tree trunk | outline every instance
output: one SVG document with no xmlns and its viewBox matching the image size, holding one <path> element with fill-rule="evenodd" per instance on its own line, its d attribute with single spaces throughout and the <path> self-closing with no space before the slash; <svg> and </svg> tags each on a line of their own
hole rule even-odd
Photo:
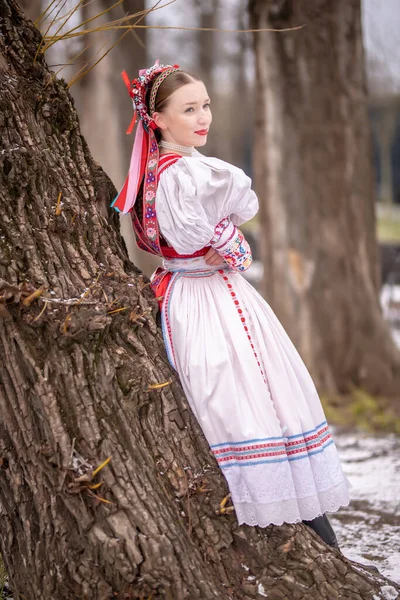
<svg viewBox="0 0 400 600">
<path fill-rule="evenodd" d="M 372 598 L 384 585 L 399 589 L 382 577 L 354 564 L 324 544 L 302 524 L 266 528 L 238 527 L 233 514 L 216 514 L 219 500 L 227 492 L 223 478 L 187 405 L 180 386 L 168 365 L 161 334 L 154 320 L 156 301 L 129 259 L 108 204 L 116 192 L 107 176 L 92 158 L 79 129 L 77 115 L 62 79 L 53 81 L 42 57 L 32 63 L 41 36 L 21 14 L 15 0 L 4 0 L 0 5 L 0 138 L 0 200 L 1 204 L 0 267 L 1 307 L 0 334 L 0 545 L 16 600 L 143 598 L 196 599 L 253 599 L 267 594 L 270 599 Z M 96 474 L 93 470 L 110 456 L 112 460 Z M 99 488 L 88 487 L 103 482 Z"/>
<path fill-rule="evenodd" d="M 94 157 L 103 167 L 118 189 L 122 187 L 128 172 L 134 137 L 125 133 L 133 114 L 132 104 L 120 74 L 125 69 L 131 79 L 137 76 L 139 69 L 146 66 L 146 31 L 137 29 L 135 33 L 118 30 L 112 34 L 108 31 L 104 31 L 88 34 L 87 39 L 83 37 L 83 43 L 88 44 L 88 38 L 93 45 L 84 52 L 84 60 L 93 64 L 114 43 L 120 39 L 116 47 L 102 59 L 100 63 L 71 88 L 72 94 L 77 99 L 77 108 L 84 136 Z M 104 11 L 108 11 L 87 25 L 87 27 L 100 26 L 124 16 L 137 14 L 145 8 L 145 0 L 124 0 L 123 4 L 117 5 L 110 0 L 99 0 L 82 5 L 82 20 L 86 21 Z M 160 263 L 157 258 L 140 250 L 136 245 L 129 217 L 120 215 L 121 228 L 130 258 L 149 276 Z M 133 25 L 139 16 L 122 24 Z M 143 17 L 139 23 L 145 24 Z"/>
<path fill-rule="evenodd" d="M 345 392 L 356 386 L 371 392 L 398 399 L 400 387 L 400 356 L 394 345 L 380 308 L 370 134 L 367 118 L 366 94 L 359 0 L 284 0 L 250 0 L 252 27 L 291 27 L 303 25 L 301 30 L 285 33 L 255 34 L 257 98 L 255 165 L 256 187 L 260 197 L 266 297 L 276 311 L 309 368 L 321 392 Z M 393 408 L 399 410 L 399 402 Z"/>
</svg>

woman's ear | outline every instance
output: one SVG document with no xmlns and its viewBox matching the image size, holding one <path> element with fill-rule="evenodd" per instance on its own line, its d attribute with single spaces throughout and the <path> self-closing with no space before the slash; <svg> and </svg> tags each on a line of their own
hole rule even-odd
<svg viewBox="0 0 400 600">
<path fill-rule="evenodd" d="M 163 114 L 159 112 L 154 112 L 152 116 L 153 119 L 157 126 L 160 130 L 164 130 L 166 128 L 165 121 Z"/>
</svg>

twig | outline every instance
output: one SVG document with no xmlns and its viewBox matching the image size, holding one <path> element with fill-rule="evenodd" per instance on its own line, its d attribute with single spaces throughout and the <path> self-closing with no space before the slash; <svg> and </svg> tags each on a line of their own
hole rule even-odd
<svg viewBox="0 0 400 600">
<path fill-rule="evenodd" d="M 97 475 L 99 471 L 105 467 L 111 460 L 112 457 L 110 456 L 98 467 L 93 472 L 91 476 L 94 478 L 96 474 Z"/>
<path fill-rule="evenodd" d="M 160 389 L 169 385 L 172 384 L 172 380 L 169 380 L 169 381 L 157 384 L 153 384 L 148 386 L 148 390 Z"/>
<path fill-rule="evenodd" d="M 77 81 L 83 76 L 89 72 L 110 52 L 129 32 L 132 28 L 138 26 L 137 23 L 139 23 L 145 16 L 151 12 L 160 4 L 161 0 L 158 0 L 155 5 L 143 13 L 135 23 L 128 28 L 126 32 L 122 34 L 110 48 L 87 70 L 82 74 L 73 78 L 68 84 L 67 89 L 69 89 Z M 167 5 L 172 3 L 177 0 L 171 0 Z M 115 6 L 120 3 L 121 0 L 119 0 Z M 108 9 L 102 13 L 106 12 L 110 9 Z M 86 33 L 85 32 L 81 33 L 81 35 Z"/>
<path fill-rule="evenodd" d="M 32 323 L 35 323 L 41 316 L 47 307 L 48 303 L 48 302 L 45 298 L 44 300 L 44 304 L 42 309 L 38 315 L 33 319 Z"/>
<path fill-rule="evenodd" d="M 57 201 L 55 212 L 56 216 L 58 216 L 60 215 L 62 210 L 61 205 L 60 207 L 61 202 L 62 190 L 59 194 Z"/>
</svg>

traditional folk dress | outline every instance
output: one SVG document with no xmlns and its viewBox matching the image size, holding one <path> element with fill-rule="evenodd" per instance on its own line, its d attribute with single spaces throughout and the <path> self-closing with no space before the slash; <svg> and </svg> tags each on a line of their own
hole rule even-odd
<svg viewBox="0 0 400 600">
<path fill-rule="evenodd" d="M 327 511 L 331 512 L 349 503 L 349 483 L 343 472 L 327 421 L 313 382 L 301 358 L 271 308 L 240 272 L 229 264 L 216 267 L 207 265 L 204 258 L 213 239 L 215 248 L 228 229 L 223 224 L 240 225 L 254 216 L 258 209 L 257 197 L 251 189 L 251 180 L 239 169 L 217 158 L 207 158 L 196 151 L 192 156 L 185 157 L 169 154 L 160 157 L 155 201 L 147 215 L 157 232 L 169 244 L 160 245 L 164 265 L 152 275 L 152 286 L 157 296 L 162 296 L 161 309 L 163 334 L 169 360 L 179 376 L 189 404 L 227 481 L 239 523 L 262 526 L 311 520 Z M 139 217 L 134 209 L 132 216 L 138 243 L 144 249 L 148 246 Z M 143 211 L 147 210 L 144 198 Z"/>
</svg>

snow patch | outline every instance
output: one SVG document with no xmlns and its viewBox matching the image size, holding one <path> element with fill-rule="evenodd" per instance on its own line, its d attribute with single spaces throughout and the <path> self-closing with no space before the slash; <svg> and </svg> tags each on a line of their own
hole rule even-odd
<svg viewBox="0 0 400 600">
<path fill-rule="evenodd" d="M 396 600 L 399 596 L 399 595 L 393 586 L 391 586 L 385 585 L 387 586 L 382 586 L 381 590 L 381 598 L 384 600 Z"/>
<path fill-rule="evenodd" d="M 268 596 L 263 585 L 260 583 L 258 583 L 257 590 L 257 591 L 259 595 L 264 597 L 268 597 Z"/>
</svg>

